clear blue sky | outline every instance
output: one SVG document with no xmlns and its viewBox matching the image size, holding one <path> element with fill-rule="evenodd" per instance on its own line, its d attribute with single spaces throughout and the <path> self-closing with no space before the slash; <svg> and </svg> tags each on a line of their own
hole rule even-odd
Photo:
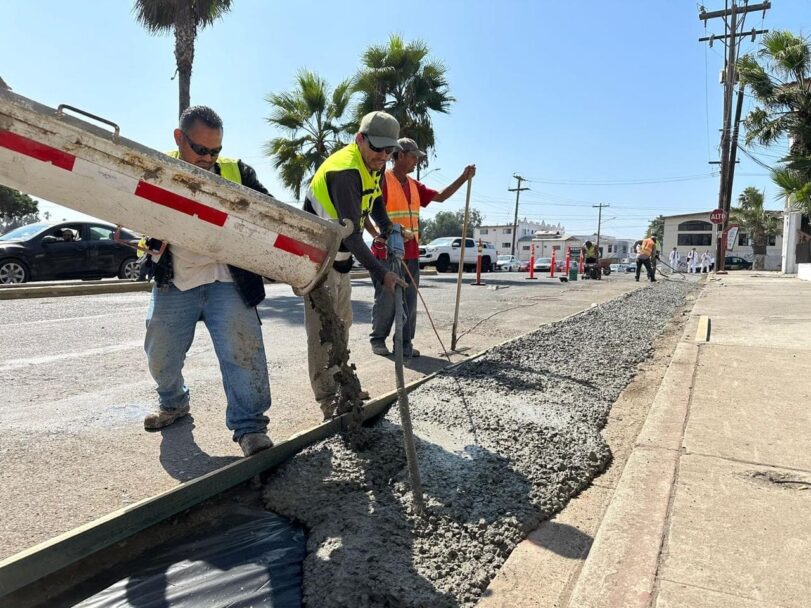
<svg viewBox="0 0 811 608">
<path fill-rule="evenodd" d="M 275 134 L 264 118 L 269 114 L 266 94 L 290 89 L 298 68 L 312 69 L 334 84 L 356 72 L 362 50 L 387 41 L 390 32 L 427 42 L 434 57 L 446 63 L 452 95 L 457 99 L 449 115 L 435 117 L 437 148 L 425 183 L 438 189 L 453 180 L 469 161 L 478 165 L 471 198 L 488 223 L 512 222 L 515 171 L 528 178 L 531 190 L 521 194 L 520 217 L 564 224 L 571 233 L 587 233 L 596 229 L 596 203 L 607 203 L 603 233 L 638 238 L 655 215 L 710 210 L 717 205 L 718 180 L 707 160 L 716 160 L 723 95 L 717 76 L 723 65 L 723 46 L 717 42 L 712 49 L 696 40 L 706 33 L 695 3 L 681 0 L 643 0 L 564 2 L 505 0 L 500 3 L 458 0 L 369 3 L 235 0 L 232 11 L 198 36 L 192 83 L 192 103 L 213 106 L 225 120 L 225 156 L 240 157 L 255 167 L 261 180 L 278 199 L 293 202 L 261 148 Z M 178 106 L 172 36 L 152 37 L 131 18 L 131 1 L 2 0 L 0 30 L 1 75 L 16 92 L 52 107 L 65 102 L 118 122 L 124 136 L 157 149 L 170 150 Z M 775 0 L 763 21 L 760 13 L 749 15 L 746 25 L 808 34 L 811 5 L 808 0 Z M 735 195 L 746 186 L 765 187 L 768 206 L 780 208 L 765 170 L 743 157 L 737 169 Z M 464 188 L 446 203 L 429 206 L 425 215 L 464 207 Z M 56 219 L 78 217 L 74 212 L 43 203 Z M 773 163 L 783 150 L 761 150 L 764 162 Z M 707 33 L 723 33 L 723 24 L 718 19 L 708 24 Z M 707 11 L 723 8 L 724 0 L 706 0 Z"/>
</svg>

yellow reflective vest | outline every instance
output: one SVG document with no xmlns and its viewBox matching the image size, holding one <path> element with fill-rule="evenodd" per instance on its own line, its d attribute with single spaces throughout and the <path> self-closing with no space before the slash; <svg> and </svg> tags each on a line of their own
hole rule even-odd
<svg viewBox="0 0 811 608">
<path fill-rule="evenodd" d="M 234 159 L 218 158 L 216 162 L 220 168 L 220 176 L 227 180 L 241 185 L 241 175 L 239 170 L 238 161 Z M 174 151 L 168 152 L 168 155 L 176 159 L 180 159 L 180 152 L 176 150 Z"/>
<path fill-rule="evenodd" d="M 335 206 L 329 195 L 327 177 L 329 173 L 350 170 L 358 171 L 361 181 L 361 192 L 360 227 L 354 228 L 362 230 L 366 219 L 372 209 L 373 203 L 381 194 L 379 176 L 370 172 L 364 163 L 357 144 L 352 143 L 334 153 L 325 160 L 316 172 L 312 179 L 306 195 L 316 215 L 325 219 L 338 220 L 338 214 Z"/>
</svg>

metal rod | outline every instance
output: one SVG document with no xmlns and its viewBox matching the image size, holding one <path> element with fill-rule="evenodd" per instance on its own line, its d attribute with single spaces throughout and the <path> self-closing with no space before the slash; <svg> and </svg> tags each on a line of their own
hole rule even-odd
<svg viewBox="0 0 811 608">
<path fill-rule="evenodd" d="M 403 335 L 404 325 L 403 288 L 398 285 L 394 296 L 395 302 L 395 335 L 394 339 L 395 353 L 395 370 L 398 401 L 403 432 L 403 438 L 414 503 L 415 512 L 419 515 L 424 514 L 423 492 L 416 453 L 415 443 L 411 421 L 408 400 L 408 394 L 405 388 L 403 365 Z"/>
<path fill-rule="evenodd" d="M 452 351 L 456 350 L 457 338 L 457 332 L 458 318 L 464 261 L 465 244 L 466 238 L 469 215 L 469 208 L 471 195 L 472 177 L 468 179 L 466 194 L 466 199 L 463 226 L 462 242 L 460 248 L 460 256 L 458 268 L 457 285 L 455 306 L 454 319 L 452 327 L 451 348 Z"/>
</svg>

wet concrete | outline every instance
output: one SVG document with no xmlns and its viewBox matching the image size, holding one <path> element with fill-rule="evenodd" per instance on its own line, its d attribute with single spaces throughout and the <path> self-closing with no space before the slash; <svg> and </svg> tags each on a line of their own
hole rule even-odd
<svg viewBox="0 0 811 608">
<path fill-rule="evenodd" d="M 356 452 L 336 437 L 306 449 L 269 479 L 264 497 L 268 508 L 304 524 L 308 529 L 308 554 L 304 566 L 304 604 L 315 607 L 346 606 L 473 606 L 516 544 L 543 520 L 550 518 L 610 463 L 611 453 L 600 432 L 615 400 L 634 375 L 638 364 L 650 354 L 653 342 L 695 285 L 661 282 L 646 289 L 635 291 L 489 351 L 485 356 L 444 372 L 409 396 L 427 509 L 425 517 L 414 515 L 397 411 L 393 410 L 377 425 L 362 430 L 364 448 Z"/>
</svg>

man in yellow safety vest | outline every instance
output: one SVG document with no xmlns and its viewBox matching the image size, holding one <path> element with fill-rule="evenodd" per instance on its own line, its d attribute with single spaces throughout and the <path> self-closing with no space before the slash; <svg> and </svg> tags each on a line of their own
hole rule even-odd
<svg viewBox="0 0 811 608">
<path fill-rule="evenodd" d="M 226 399 L 226 424 L 246 457 L 273 446 L 267 432 L 268 418 L 265 414 L 272 402 L 261 326 L 256 307 L 266 297 L 262 277 L 170 243 L 159 255 L 146 255 L 143 261 L 146 274 L 155 281 L 147 314 L 144 346 L 151 374 L 157 385 L 159 409 L 144 418 L 144 427 L 148 430 L 158 430 L 189 414 L 190 393 L 182 374 L 186 355 L 193 341 L 197 322 L 204 322 L 209 332 L 221 370 Z M 268 194 L 251 167 L 241 161 L 222 158 L 223 122 L 213 110 L 205 106 L 193 106 L 184 111 L 173 134 L 178 149 L 169 155 L 257 191 Z M 151 238 L 148 248 L 157 250 L 161 242 Z"/>
<path fill-rule="evenodd" d="M 372 276 L 393 294 L 396 284 L 405 287 L 405 283 L 372 255 L 362 236 L 366 218 L 371 215 L 387 236 L 391 224 L 382 201 L 379 178 L 392 152 L 400 149 L 397 139 L 400 127 L 396 119 L 385 112 L 377 111 L 364 115 L 354 142 L 337 151 L 325 160 L 314 175 L 306 192 L 304 210 L 331 221 L 350 220 L 355 230 L 342 241 L 332 267 L 326 277 L 323 286 L 331 294 L 336 316 L 343 322 L 346 339 L 352 320 L 351 287 L 349 276 L 354 255 Z M 321 339 L 322 321 L 309 294 L 305 298 L 305 326 L 308 342 L 308 362 L 311 385 L 325 418 L 332 416 L 336 405 L 333 399 L 337 388 L 333 373 L 327 366 L 330 346 L 323 344 Z"/>
<path fill-rule="evenodd" d="M 403 332 L 403 357 L 417 357 L 421 354 L 412 344 L 416 329 L 417 303 L 417 289 L 419 285 L 419 211 L 433 201 L 442 202 L 451 197 L 464 183 L 475 175 L 476 168 L 473 164 L 466 166 L 460 175 L 449 185 L 440 191 L 433 190 L 409 176 L 415 169 L 420 160 L 426 156 L 413 139 L 401 137 L 398 141 L 401 149 L 392 155 L 392 169 L 385 173 L 382 185 L 382 191 L 388 217 L 402 226 L 405 245 L 404 261 L 411 277 L 406 277 L 409 284 L 404 293 L 406 322 Z M 379 281 L 374 279 L 375 297 L 372 313 L 372 330 L 370 334 L 370 341 L 373 353 L 384 356 L 390 354 L 385 342 L 391 332 L 395 309 L 393 295 L 387 291 Z M 368 222 L 367 229 L 374 238 L 379 232 Z M 385 248 L 380 248 L 381 256 L 385 261 Z"/>
</svg>

